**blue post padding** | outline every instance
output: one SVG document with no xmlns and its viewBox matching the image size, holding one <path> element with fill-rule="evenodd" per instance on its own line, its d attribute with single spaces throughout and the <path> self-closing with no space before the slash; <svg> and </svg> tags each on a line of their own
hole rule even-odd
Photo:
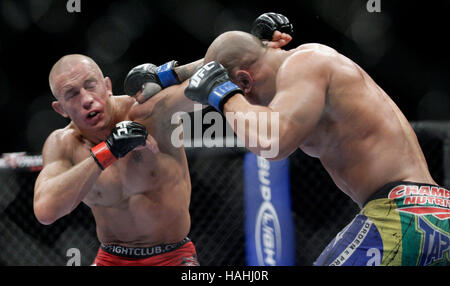
<svg viewBox="0 0 450 286">
<path fill-rule="evenodd" d="M 291 210 L 290 187 L 289 160 L 285 159 L 281 161 L 269 161 L 263 158 L 257 156 L 252 153 L 246 153 L 244 160 L 245 194 L 245 223 L 246 253 L 247 265 L 252 266 L 290 266 L 295 265 L 295 235 Z"/>
<path fill-rule="evenodd" d="M 178 84 L 179 82 L 174 73 L 172 69 L 172 62 L 169 62 L 162 65 L 157 68 L 157 73 L 163 88 L 174 85 L 174 84 Z"/>
<path fill-rule="evenodd" d="M 228 82 L 223 83 L 215 88 L 213 90 L 210 94 L 208 98 L 208 101 L 212 107 L 213 106 L 217 110 L 221 111 L 219 107 L 221 102 L 222 98 L 230 92 L 234 90 L 235 90 L 239 89 L 239 87 L 230 81 L 226 81 Z"/>
</svg>

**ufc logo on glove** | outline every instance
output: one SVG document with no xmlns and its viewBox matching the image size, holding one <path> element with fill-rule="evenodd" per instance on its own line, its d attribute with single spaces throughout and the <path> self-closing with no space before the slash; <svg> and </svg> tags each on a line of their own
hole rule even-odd
<svg viewBox="0 0 450 286">
<path fill-rule="evenodd" d="M 204 74 L 205 71 L 207 71 L 211 70 L 214 66 L 214 62 L 211 62 L 205 65 L 192 76 L 191 81 L 191 85 L 197 88 L 200 83 L 201 79 L 203 79 L 205 75 Z"/>
<path fill-rule="evenodd" d="M 121 135 L 128 134 L 128 130 L 127 125 L 132 122 L 130 121 L 123 121 L 116 124 L 117 131 L 117 135 Z"/>
</svg>

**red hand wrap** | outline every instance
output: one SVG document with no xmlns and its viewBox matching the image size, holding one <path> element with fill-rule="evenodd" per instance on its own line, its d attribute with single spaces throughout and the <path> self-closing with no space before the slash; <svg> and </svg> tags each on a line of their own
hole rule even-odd
<svg viewBox="0 0 450 286">
<path fill-rule="evenodd" d="M 101 142 L 101 143 L 97 145 L 90 149 L 91 153 L 91 154 L 95 160 L 102 170 L 103 170 L 109 166 L 118 159 L 115 157 L 107 146 L 105 142 Z"/>
</svg>

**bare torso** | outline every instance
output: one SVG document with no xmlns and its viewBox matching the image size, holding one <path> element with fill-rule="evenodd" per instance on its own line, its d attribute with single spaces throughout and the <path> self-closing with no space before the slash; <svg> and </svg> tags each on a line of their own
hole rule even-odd
<svg viewBox="0 0 450 286">
<path fill-rule="evenodd" d="M 329 77 L 324 109 L 317 125 L 301 144 L 300 148 L 306 153 L 319 159 L 338 187 L 348 195 L 361 206 L 369 196 L 386 183 L 394 181 L 405 180 L 435 184 L 428 170 L 426 162 L 412 127 L 397 106 L 381 88 L 354 62 L 330 48 L 322 45 L 308 44 L 295 49 L 291 53 L 300 53 L 307 50 L 314 49 L 319 50 L 321 54 L 329 58 L 330 77 Z"/>
<path fill-rule="evenodd" d="M 171 125 L 168 116 L 154 111 L 149 118 L 133 115 L 133 99 L 127 96 L 122 97 L 115 97 L 124 108 L 120 120 L 131 120 L 144 124 L 150 133 L 157 141 L 160 152 L 156 154 L 147 149 L 137 150 L 131 152 L 104 170 L 89 193 L 84 197 L 83 202 L 90 207 L 96 222 L 98 239 L 105 244 L 117 244 L 125 246 L 149 246 L 180 241 L 187 236 L 190 228 L 189 208 L 191 187 L 186 156 L 183 148 L 174 148 L 170 142 L 171 129 L 176 126 Z M 95 145 L 83 138 L 70 124 L 62 131 L 69 134 L 73 142 L 73 163 L 76 164 L 90 156 L 89 149 Z"/>
</svg>

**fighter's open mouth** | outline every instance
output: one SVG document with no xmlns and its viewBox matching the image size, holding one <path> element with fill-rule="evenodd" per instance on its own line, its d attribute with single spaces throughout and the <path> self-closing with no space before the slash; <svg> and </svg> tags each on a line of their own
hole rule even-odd
<svg viewBox="0 0 450 286">
<path fill-rule="evenodd" d="M 92 118 L 96 116 L 98 113 L 99 112 L 94 111 L 92 113 L 91 111 L 88 115 L 88 118 Z"/>
</svg>

